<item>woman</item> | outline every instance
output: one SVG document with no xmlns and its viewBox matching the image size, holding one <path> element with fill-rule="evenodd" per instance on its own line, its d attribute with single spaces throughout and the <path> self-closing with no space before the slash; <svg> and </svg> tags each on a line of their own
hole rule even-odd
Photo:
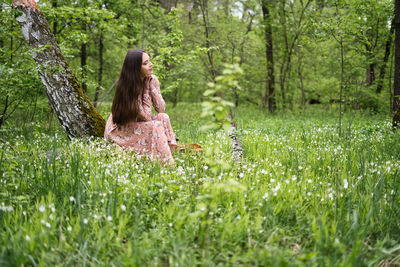
<svg viewBox="0 0 400 267">
<path fill-rule="evenodd" d="M 131 149 L 141 154 L 149 155 L 153 159 L 157 159 L 164 163 L 172 164 L 174 162 L 170 151 L 176 149 L 177 145 L 174 133 L 172 129 L 168 115 L 164 113 L 165 109 L 165 103 L 160 92 L 159 82 L 152 69 L 153 66 L 147 53 L 142 50 L 129 50 L 125 58 L 117 85 L 115 95 L 113 100 L 111 114 L 108 119 L 105 130 L 104 139 L 112 141 L 121 147 Z M 152 115 L 152 104 L 158 114 Z"/>
</svg>

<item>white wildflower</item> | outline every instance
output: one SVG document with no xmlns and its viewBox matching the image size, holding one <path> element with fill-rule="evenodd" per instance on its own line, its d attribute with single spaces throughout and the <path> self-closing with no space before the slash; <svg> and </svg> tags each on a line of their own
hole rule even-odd
<svg viewBox="0 0 400 267">
<path fill-rule="evenodd" d="M 43 213 L 44 212 L 46 208 L 45 209 L 45 205 L 41 205 L 40 207 L 39 205 L 39 211 Z"/>
<path fill-rule="evenodd" d="M 348 187 L 348 183 L 347 179 L 344 179 L 343 181 L 343 185 L 344 189 L 347 189 Z"/>
</svg>

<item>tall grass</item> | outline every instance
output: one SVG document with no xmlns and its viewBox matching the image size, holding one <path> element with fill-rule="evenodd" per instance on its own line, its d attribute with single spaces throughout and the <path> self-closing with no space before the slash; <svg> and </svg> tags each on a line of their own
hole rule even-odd
<svg viewBox="0 0 400 267">
<path fill-rule="evenodd" d="M 392 132 L 389 119 L 382 116 L 347 115 L 344 119 L 344 136 L 339 139 L 335 114 L 318 110 L 300 114 L 271 115 L 251 107 L 244 107 L 238 110 L 238 133 L 245 151 L 244 159 L 240 164 L 232 161 L 229 137 L 224 132 L 212 133 L 200 133 L 199 106 L 182 104 L 168 111 L 180 142 L 199 142 L 205 147 L 219 147 L 219 155 L 206 155 L 202 153 L 174 153 L 176 167 L 164 167 L 105 143 L 101 140 L 68 140 L 57 125 L 55 129 L 38 124 L 27 125 L 26 130 L 8 129 L 3 136 L 16 151 L 2 143 L 0 153 L 0 265 L 62 265 L 202 266 L 271 265 L 314 265 L 331 266 L 399 264 L 400 242 L 400 196 L 400 134 Z M 208 163 L 221 160 L 229 167 L 213 170 Z"/>
</svg>

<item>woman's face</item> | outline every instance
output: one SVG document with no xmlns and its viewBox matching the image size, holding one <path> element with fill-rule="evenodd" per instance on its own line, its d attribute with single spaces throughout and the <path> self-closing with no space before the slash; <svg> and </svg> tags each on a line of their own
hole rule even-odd
<svg viewBox="0 0 400 267">
<path fill-rule="evenodd" d="M 149 57 L 147 53 L 143 53 L 142 57 L 142 61 L 141 72 L 142 76 L 145 77 L 150 76 L 153 72 L 153 64 L 151 62 Z"/>
</svg>

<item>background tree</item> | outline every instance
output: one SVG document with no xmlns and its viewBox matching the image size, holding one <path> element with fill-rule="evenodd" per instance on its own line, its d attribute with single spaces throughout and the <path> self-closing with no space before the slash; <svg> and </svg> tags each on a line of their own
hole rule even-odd
<svg viewBox="0 0 400 267">
<path fill-rule="evenodd" d="M 0 30 L 0 128 L 17 112 L 20 107 L 31 109 L 30 116 L 25 116 L 19 121 L 23 124 L 34 120 L 38 110 L 39 110 L 38 103 L 45 95 L 43 90 L 43 86 L 37 74 L 28 71 L 35 68 L 31 59 L 30 52 L 17 29 L 18 25 L 15 19 L 16 13 L 9 4 L 1 3 L 0 16 L 2 23 Z"/>
<path fill-rule="evenodd" d="M 395 0 L 395 13 L 394 17 L 395 39 L 395 51 L 394 56 L 395 54 L 394 83 L 394 102 L 393 109 L 395 112 L 393 119 L 393 126 L 397 128 L 400 124 L 400 0 Z"/>
<path fill-rule="evenodd" d="M 239 57 L 239 66 L 245 71 L 238 80 L 241 90 L 234 88 L 223 93 L 224 97 L 236 105 L 250 104 L 262 107 L 268 105 L 278 111 L 316 104 L 335 109 L 342 105 L 345 111 L 356 109 L 387 112 L 391 101 L 392 89 L 391 74 L 395 68 L 390 63 L 394 23 L 392 27 L 394 0 L 371 1 L 354 0 L 338 1 L 342 20 L 340 33 L 343 37 L 344 73 L 341 81 L 340 55 L 339 42 L 331 37 L 338 36 L 335 0 L 280 0 L 268 1 L 244 0 L 170 1 L 130 0 L 61 1 L 55 0 L 42 0 L 37 3 L 51 25 L 63 55 L 81 83 L 86 84 L 88 96 L 96 102 L 105 116 L 109 112 L 108 107 L 112 99 L 114 82 L 118 77 L 123 58 L 129 48 L 144 48 L 151 56 L 155 64 L 155 73 L 159 76 L 165 100 L 176 105 L 180 102 L 201 102 L 208 83 L 222 73 L 224 63 L 232 64 L 235 57 Z M 10 122 L 26 109 L 44 111 L 44 116 L 53 117 L 48 112 L 45 95 L 38 75 L 31 71 L 33 63 L 29 57 L 29 49 L 17 27 L 14 16 L 15 12 L 3 3 L 0 13 L 3 22 L 0 26 L 1 77 L 0 113 L 5 114 L 1 120 Z M 343 88 L 343 101 L 340 101 L 339 89 L 342 82 Z M 271 33 L 268 47 L 266 40 L 270 29 Z M 264 17 L 267 13 L 264 7 L 268 7 L 268 18 Z M 25 89 L 29 93 L 20 95 Z M 268 95 L 272 101 L 269 105 Z"/>
<path fill-rule="evenodd" d="M 269 8 L 270 1 L 264 0 L 262 2 L 262 8 L 265 36 L 266 60 L 267 58 L 267 85 L 263 100 L 263 106 L 265 107 L 268 102 L 268 107 L 271 112 L 276 109 L 275 92 L 275 80 L 274 69 L 273 48 L 272 25 L 272 20 L 270 12 L 270 6 Z"/>
</svg>

